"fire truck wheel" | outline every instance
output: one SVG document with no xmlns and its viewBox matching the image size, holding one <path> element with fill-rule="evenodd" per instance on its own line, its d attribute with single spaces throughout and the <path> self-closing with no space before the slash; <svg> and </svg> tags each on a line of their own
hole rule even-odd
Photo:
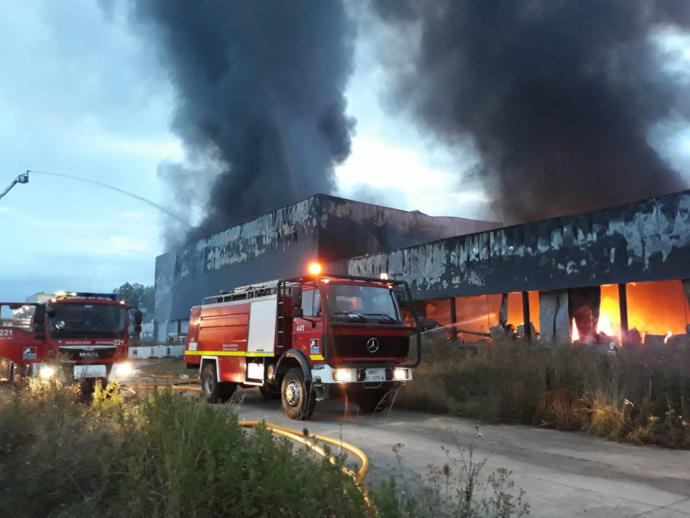
<svg viewBox="0 0 690 518">
<path fill-rule="evenodd" d="M 224 403 L 232 396 L 237 384 L 225 382 L 218 382 L 216 378 L 216 371 L 214 363 L 210 362 L 207 362 L 204 367 L 201 374 L 201 383 L 203 392 L 207 399 L 211 403 Z"/>
<path fill-rule="evenodd" d="M 282 405 L 285 412 L 290 419 L 303 420 L 309 419 L 314 411 L 315 403 L 315 395 L 310 391 L 304 380 L 304 376 L 301 368 L 293 368 L 287 371 L 282 381 L 281 392 Z"/>
<path fill-rule="evenodd" d="M 379 389 L 375 389 L 363 390 L 356 395 L 356 400 L 362 414 L 370 414 L 378 410 L 385 408 L 388 398 L 389 389 L 385 388 L 381 388 Z"/>
<path fill-rule="evenodd" d="M 273 400 L 281 398 L 281 393 L 272 386 L 265 384 L 259 388 L 260 392 L 264 400 Z"/>
</svg>

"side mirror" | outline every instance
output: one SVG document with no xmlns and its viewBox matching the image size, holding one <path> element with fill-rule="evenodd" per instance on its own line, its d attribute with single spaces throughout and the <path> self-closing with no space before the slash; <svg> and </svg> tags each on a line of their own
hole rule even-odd
<svg viewBox="0 0 690 518">
<path fill-rule="evenodd" d="M 134 313 L 134 318 L 135 326 L 138 326 L 140 330 L 143 319 L 143 316 L 141 311 L 137 309 Z"/>
<path fill-rule="evenodd" d="M 135 323 L 134 330 L 136 334 L 140 334 L 142 330 L 142 326 L 140 324 L 136 324 Z"/>
<path fill-rule="evenodd" d="M 299 307 L 293 307 L 292 316 L 293 318 L 297 317 L 299 318 L 303 317 L 303 312 L 302 308 L 298 306 Z"/>
</svg>

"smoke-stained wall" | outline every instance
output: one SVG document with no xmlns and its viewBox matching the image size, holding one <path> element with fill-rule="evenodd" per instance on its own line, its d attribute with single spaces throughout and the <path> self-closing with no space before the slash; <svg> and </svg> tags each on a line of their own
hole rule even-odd
<svg viewBox="0 0 690 518">
<path fill-rule="evenodd" d="M 537 290 L 551 290 L 607 284 L 689 278 L 690 274 L 690 190 L 604 210 L 579 214 L 446 239 L 390 252 L 355 258 L 340 263 L 336 266 L 352 275 L 377 276 L 382 272 L 409 281 L 415 297 L 420 299 Z"/>
<path fill-rule="evenodd" d="M 316 259 L 326 262 L 345 259 L 353 256 L 390 250 L 462 233 L 474 232 L 497 227 L 496 223 L 448 217 L 435 218 L 419 212 L 411 212 L 362 203 L 326 195 L 319 194 L 295 204 L 284 207 L 273 212 L 160 256 L 156 259 L 156 301 L 155 318 L 158 326 L 157 339 L 166 339 L 168 321 L 187 320 L 191 305 L 199 304 L 204 297 L 242 285 L 303 275 L 307 264 Z"/>
<path fill-rule="evenodd" d="M 360 255 L 392 250 L 441 238 L 466 234 L 500 227 L 500 223 L 454 217 L 432 217 L 418 211 L 407 211 L 353 201 L 328 195 L 318 195 L 322 205 L 320 224 L 319 246 L 320 258 L 324 263 Z"/>
<path fill-rule="evenodd" d="M 155 318 L 158 325 L 157 338 L 164 339 L 167 335 L 167 322 L 171 320 L 183 320 L 189 318 L 190 306 L 200 303 L 203 298 L 224 289 L 296 274 L 299 265 L 318 255 L 318 199 L 313 197 L 298 203 L 282 208 L 247 223 L 237 226 L 158 257 L 156 263 L 156 301 Z"/>
</svg>

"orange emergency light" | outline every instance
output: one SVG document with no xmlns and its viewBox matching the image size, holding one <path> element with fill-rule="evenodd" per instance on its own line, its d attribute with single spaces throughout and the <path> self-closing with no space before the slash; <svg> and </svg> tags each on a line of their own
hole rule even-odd
<svg viewBox="0 0 690 518">
<path fill-rule="evenodd" d="M 322 273 L 322 269 L 321 265 L 317 262 L 313 262 L 309 264 L 308 269 L 308 273 L 311 275 L 316 276 Z"/>
</svg>

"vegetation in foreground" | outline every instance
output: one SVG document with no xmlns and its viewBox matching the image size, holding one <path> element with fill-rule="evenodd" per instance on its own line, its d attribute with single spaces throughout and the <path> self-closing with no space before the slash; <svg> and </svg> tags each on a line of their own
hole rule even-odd
<svg viewBox="0 0 690 518">
<path fill-rule="evenodd" d="M 148 517 L 241 516 L 366 516 L 369 511 L 362 495 L 353 480 L 327 461 L 272 435 L 265 429 L 246 431 L 239 427 L 234 415 L 166 391 L 159 391 L 145 401 L 124 403 L 115 391 L 97 393 L 93 405 L 78 404 L 76 391 L 68 387 L 46 387 L 38 384 L 19 391 L 4 390 L 0 395 L 0 516 L 144 516 Z"/>
<path fill-rule="evenodd" d="M 463 446 L 458 436 L 455 436 L 454 450 L 442 447 L 448 461 L 441 467 L 431 467 L 427 477 L 405 473 L 401 451 L 405 445 L 400 443 L 392 447 L 398 463 L 397 473 L 379 488 L 376 501 L 380 518 L 502 518 L 521 517 L 529 515 L 530 509 L 524 490 L 515 487 L 512 477 L 512 472 L 504 468 L 498 468 L 485 478 L 482 473 L 489 457 L 477 458 L 477 448 L 481 435 L 478 428 L 473 442 L 467 447 Z"/>
<path fill-rule="evenodd" d="M 426 345 L 424 361 L 416 372 L 414 381 L 399 394 L 395 404 L 401 407 L 451 414 L 494 422 L 517 423 L 546 426 L 564 430 L 582 430 L 602 437 L 641 444 L 654 444 L 675 448 L 690 448 L 690 349 L 679 346 L 624 348 L 611 355 L 597 347 L 567 344 L 531 344 L 515 341 L 497 343 L 483 342 L 472 348 L 462 347 L 450 341 L 438 341 Z"/>
<path fill-rule="evenodd" d="M 472 461 L 473 446 L 467 451 L 458 444 L 460 461 L 449 455 L 449 463 L 426 478 L 405 476 L 399 451 L 402 445 L 395 446 L 400 468 L 387 482 L 369 491 L 369 504 L 360 487 L 341 471 L 345 458 L 338 458 L 335 465 L 284 439 L 274 437 L 265 427 L 249 431 L 240 427 L 234 414 L 166 390 L 159 390 L 145 400 L 124 401 L 115 383 L 96 391 L 92 404 L 82 404 L 77 387 L 31 381 L 26 387 L 0 388 L 0 516 L 70 517 L 74 516 L 191 517 L 224 516 L 280 517 L 414 517 L 421 516 L 473 518 L 522 516 L 528 511 L 521 491 L 516 496 L 509 473 L 500 469 L 485 480 L 479 475 L 485 461 Z"/>
</svg>

